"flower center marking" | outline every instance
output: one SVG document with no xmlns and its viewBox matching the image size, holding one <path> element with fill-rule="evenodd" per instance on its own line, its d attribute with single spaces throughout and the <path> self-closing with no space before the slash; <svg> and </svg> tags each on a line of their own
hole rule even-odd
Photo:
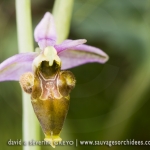
<svg viewBox="0 0 150 150">
<path fill-rule="evenodd" d="M 58 73 L 56 74 L 54 78 L 49 79 L 45 79 L 43 76 L 40 72 L 38 72 L 38 76 L 40 81 L 41 90 L 42 90 L 40 97 L 41 100 L 54 99 L 58 99 L 62 98 L 62 96 L 59 91 L 58 88 L 57 81 L 58 77 Z"/>
</svg>

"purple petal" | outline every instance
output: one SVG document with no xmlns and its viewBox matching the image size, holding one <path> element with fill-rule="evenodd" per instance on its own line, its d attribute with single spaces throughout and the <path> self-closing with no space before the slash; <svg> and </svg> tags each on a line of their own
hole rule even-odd
<svg viewBox="0 0 150 150">
<path fill-rule="evenodd" d="M 56 36 L 56 32 L 54 20 L 53 15 L 48 12 L 47 12 L 42 19 L 35 29 L 34 34 L 35 41 L 38 42 L 39 47 L 43 50 L 45 47 L 50 46 L 54 46 L 56 42 L 57 38 Z"/>
<path fill-rule="evenodd" d="M 18 81 L 21 75 L 26 72 L 32 72 L 32 62 L 34 59 L 38 54 L 39 53 L 32 52 L 30 53 L 25 53 L 17 54 L 7 59 L 0 64 L 0 81 L 2 81 L 13 80 Z"/>
<path fill-rule="evenodd" d="M 77 46 L 87 42 L 88 41 L 84 39 L 74 40 L 68 40 L 70 39 L 66 40 L 62 43 L 60 45 L 56 45 L 54 46 L 57 51 L 58 54 L 63 51 Z"/>
<path fill-rule="evenodd" d="M 105 53 L 100 49 L 92 46 L 88 46 L 88 45 L 83 44 L 78 46 L 77 46 L 73 48 L 63 51 L 62 51 L 58 54 L 62 62 L 62 69 L 67 69 L 75 67 L 83 64 L 96 62 L 99 63 L 105 63 L 109 58 L 107 54 Z"/>
</svg>

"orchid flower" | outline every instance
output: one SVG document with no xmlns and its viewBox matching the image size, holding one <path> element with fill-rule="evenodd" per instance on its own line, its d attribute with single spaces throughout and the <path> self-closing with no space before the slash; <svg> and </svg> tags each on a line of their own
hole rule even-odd
<svg viewBox="0 0 150 150">
<path fill-rule="evenodd" d="M 57 36 L 56 32 L 54 19 L 52 15 L 48 11 L 42 19 L 35 29 L 34 33 L 34 37 L 39 46 L 39 53 L 37 52 L 23 53 L 17 54 L 7 59 L 0 64 L 0 81 L 6 81 L 11 80 L 20 81 L 21 86 L 25 92 L 31 94 L 31 102 L 35 113 L 39 121 L 43 131 L 45 135 L 45 140 L 52 142 L 52 146 L 54 147 L 53 141 L 61 141 L 61 138 L 59 136 L 61 130 L 69 108 L 69 94 L 75 85 L 75 78 L 73 74 L 69 71 L 60 71 L 78 66 L 83 64 L 95 62 L 100 63 L 105 63 L 108 59 L 108 55 L 98 48 L 91 46 L 85 45 L 86 41 L 85 39 L 73 40 L 65 40 L 60 44 L 56 44 L 57 40 Z"/>
</svg>

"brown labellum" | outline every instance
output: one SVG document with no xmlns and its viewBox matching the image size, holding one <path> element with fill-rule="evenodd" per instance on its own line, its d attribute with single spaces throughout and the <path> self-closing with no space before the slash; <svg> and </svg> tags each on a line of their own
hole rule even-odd
<svg viewBox="0 0 150 150">
<path fill-rule="evenodd" d="M 36 57 L 33 62 L 33 70 L 34 74 L 30 73 L 26 73 L 21 76 L 20 81 L 21 86 L 25 92 L 31 94 L 31 102 L 35 113 L 40 123 L 42 129 L 45 135 L 45 140 L 50 142 L 52 147 L 55 147 L 55 142 L 58 142 L 62 140 L 59 136 L 63 126 L 69 107 L 69 100 L 70 96 L 69 95 L 72 89 L 74 88 L 75 84 L 75 79 L 73 74 L 69 71 L 62 71 L 60 70 L 61 66 L 61 61 L 57 54 L 57 52 L 54 47 L 46 47 L 43 52 Z"/>
<path fill-rule="evenodd" d="M 73 74 L 69 71 L 60 71 L 60 66 L 54 61 L 52 66 L 49 66 L 49 62 L 47 61 L 42 61 L 41 65 L 39 67 L 34 75 L 34 84 L 32 88 L 31 99 L 32 105 L 35 113 L 39 121 L 43 131 L 45 135 L 45 139 L 46 141 L 50 141 L 52 146 L 55 147 L 54 142 L 58 142 L 62 140 L 59 136 L 63 126 L 66 116 L 68 112 L 69 106 L 70 100 L 69 102 L 70 97 L 69 94 L 74 87 L 75 85 L 75 79 Z"/>
</svg>

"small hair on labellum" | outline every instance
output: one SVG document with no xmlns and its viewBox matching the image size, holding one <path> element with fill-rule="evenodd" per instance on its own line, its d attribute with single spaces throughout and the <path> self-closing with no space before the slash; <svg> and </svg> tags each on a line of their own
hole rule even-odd
<svg viewBox="0 0 150 150">
<path fill-rule="evenodd" d="M 31 94 L 32 92 L 32 88 L 34 84 L 34 77 L 33 73 L 29 72 L 26 73 L 22 74 L 24 75 L 21 75 L 19 82 L 22 88 L 26 93 Z"/>
</svg>

